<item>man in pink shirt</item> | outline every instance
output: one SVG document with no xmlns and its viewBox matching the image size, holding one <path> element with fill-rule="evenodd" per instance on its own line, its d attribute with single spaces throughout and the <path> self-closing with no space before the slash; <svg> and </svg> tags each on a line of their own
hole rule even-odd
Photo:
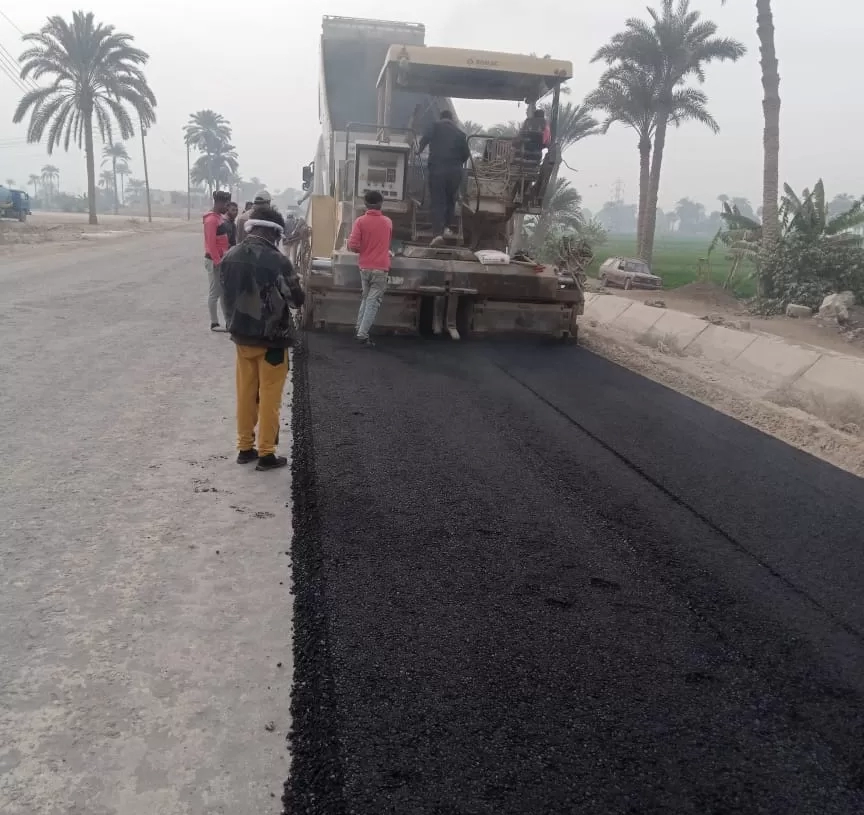
<svg viewBox="0 0 864 815">
<path fill-rule="evenodd" d="M 373 346 L 369 333 L 375 319 L 386 289 L 391 257 L 390 248 L 392 236 L 392 221 L 381 212 L 383 197 L 379 191 L 368 191 L 363 198 L 367 208 L 366 213 L 355 221 L 348 242 L 348 250 L 359 253 L 359 265 L 362 289 L 362 297 L 357 319 L 356 338 L 362 345 Z"/>
<path fill-rule="evenodd" d="M 213 196 L 214 202 L 213 209 L 203 216 L 205 260 L 205 266 L 208 276 L 209 287 L 208 304 L 210 316 L 210 327 L 212 331 L 221 330 L 218 319 L 217 304 L 222 296 L 222 289 L 219 265 L 230 247 L 228 234 L 229 230 L 225 215 L 231 200 L 230 192 L 224 191 L 216 191 Z"/>
</svg>

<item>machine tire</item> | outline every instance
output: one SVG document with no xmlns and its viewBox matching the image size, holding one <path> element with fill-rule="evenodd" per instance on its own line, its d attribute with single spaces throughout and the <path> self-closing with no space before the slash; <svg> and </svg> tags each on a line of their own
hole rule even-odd
<svg viewBox="0 0 864 815">
<path fill-rule="evenodd" d="M 434 318 L 435 300 L 434 296 L 429 295 L 425 295 L 420 297 L 420 303 L 418 313 L 418 332 L 421 337 L 432 337 L 434 334 Z"/>
<path fill-rule="evenodd" d="M 461 295 L 457 304 L 456 323 L 456 327 L 462 341 L 466 341 L 470 339 L 472 334 L 472 322 L 475 300 L 474 296 Z"/>
</svg>

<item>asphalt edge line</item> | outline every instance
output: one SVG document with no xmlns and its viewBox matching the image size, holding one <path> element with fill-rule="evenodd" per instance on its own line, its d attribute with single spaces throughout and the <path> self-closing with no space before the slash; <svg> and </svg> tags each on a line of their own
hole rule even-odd
<svg viewBox="0 0 864 815">
<path fill-rule="evenodd" d="M 668 498 L 694 516 L 741 553 L 750 558 L 790 590 L 810 604 L 848 634 L 856 638 L 860 642 L 864 642 L 864 633 L 840 618 L 809 593 L 794 583 L 761 557 L 752 552 L 739 540 L 656 479 L 641 467 L 551 401 L 542 395 L 500 363 L 494 363 L 502 372 L 616 458 L 637 475 L 642 478 Z"/>
<path fill-rule="evenodd" d="M 292 592 L 294 596 L 293 676 L 290 707 L 291 727 L 287 738 L 291 759 L 290 773 L 284 784 L 282 815 L 345 815 L 347 808 L 344 796 L 344 775 L 338 740 L 337 715 L 328 622 L 325 603 L 326 589 L 321 550 L 321 529 L 308 372 L 308 345 L 305 336 L 293 353 L 292 460 L 292 503 L 293 535 L 291 543 Z"/>
</svg>

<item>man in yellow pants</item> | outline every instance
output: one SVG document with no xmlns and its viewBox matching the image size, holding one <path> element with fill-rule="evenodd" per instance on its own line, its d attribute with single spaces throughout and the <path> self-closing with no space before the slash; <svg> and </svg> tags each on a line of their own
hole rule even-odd
<svg viewBox="0 0 864 815">
<path fill-rule="evenodd" d="M 296 340 L 295 323 L 290 308 L 303 306 L 304 294 L 290 261 L 277 248 L 286 224 L 281 214 L 269 206 L 256 206 L 244 226 L 246 237 L 225 255 L 221 266 L 226 327 L 236 345 L 236 364 L 238 463 L 257 462 L 257 470 L 279 469 L 287 464 L 287 458 L 276 455 L 282 396 L 288 369 L 288 350 Z M 255 438 L 256 422 L 258 434 L 256 449 Z"/>
</svg>

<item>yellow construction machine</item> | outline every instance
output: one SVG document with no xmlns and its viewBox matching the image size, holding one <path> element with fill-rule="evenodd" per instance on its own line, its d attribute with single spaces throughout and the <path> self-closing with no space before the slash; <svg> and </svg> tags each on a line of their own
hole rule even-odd
<svg viewBox="0 0 864 815">
<path fill-rule="evenodd" d="M 526 333 L 575 340 L 584 302 L 583 278 L 566 263 L 544 266 L 518 250 L 522 218 L 541 215 L 545 193 L 556 177 L 561 154 L 556 141 L 560 88 L 573 75 L 571 62 L 513 54 L 426 46 L 423 25 L 328 17 L 323 20 L 320 100 L 322 129 L 315 161 L 304 169 L 304 187 L 309 191 L 307 218 L 312 233 L 300 269 L 308 295 L 303 319 L 306 329 L 354 327 L 360 296 L 359 258 L 345 247 L 354 220 L 364 212 L 363 197 L 368 190 L 379 190 L 384 198 L 383 211 L 394 221 L 394 255 L 386 294 L 376 321 L 377 330 L 398 333 L 449 334 L 454 340 L 474 335 Z M 430 246 L 431 230 L 426 158 L 418 152 L 418 136 L 447 109 L 453 112 L 452 98 L 524 102 L 530 114 L 542 100 L 551 99 L 550 143 L 544 155 L 528 128 L 514 138 L 468 133 L 472 156 L 466 168 L 454 225 L 444 246 Z"/>
</svg>

